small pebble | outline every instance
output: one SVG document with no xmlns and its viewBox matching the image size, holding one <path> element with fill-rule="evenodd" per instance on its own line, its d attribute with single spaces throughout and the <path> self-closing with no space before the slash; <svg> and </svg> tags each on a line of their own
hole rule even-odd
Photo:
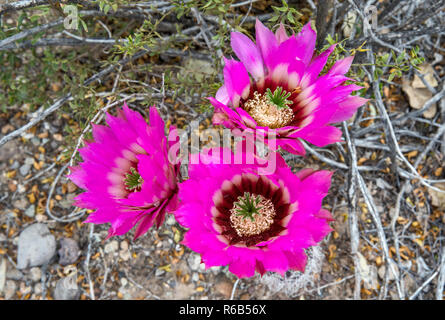
<svg viewBox="0 0 445 320">
<path fill-rule="evenodd" d="M 188 264 L 191 270 L 196 271 L 200 270 L 201 268 L 201 257 L 199 254 L 191 253 L 187 259 Z M 205 269 L 204 265 L 202 265 L 204 268 Z"/>
<path fill-rule="evenodd" d="M 131 257 L 131 254 L 129 250 L 121 250 L 119 253 L 119 257 L 124 261 L 128 261 Z"/>
<path fill-rule="evenodd" d="M 176 222 L 176 221 L 173 215 L 168 215 L 167 219 L 166 220 L 166 224 L 170 226 L 174 225 Z"/>
<path fill-rule="evenodd" d="M 6 278 L 11 280 L 15 280 L 17 281 L 22 280 L 24 276 L 23 273 L 16 269 L 12 264 L 8 263 L 7 262 L 7 267 Z"/>
<path fill-rule="evenodd" d="M 41 280 L 41 272 L 40 268 L 36 267 L 30 269 L 30 277 L 32 281 L 37 282 Z"/>
<path fill-rule="evenodd" d="M 123 250 L 128 250 L 129 246 L 128 247 L 128 242 L 126 241 L 122 241 L 120 244 L 120 248 Z"/>
<path fill-rule="evenodd" d="M 161 269 L 156 269 L 155 274 L 156 277 L 158 277 L 164 274 L 165 272 L 165 270 Z"/>
<path fill-rule="evenodd" d="M 29 285 L 28 287 L 25 282 L 22 282 L 21 281 L 20 286 L 19 290 L 23 297 L 24 296 L 28 294 L 31 293 L 32 289 Z"/>
<path fill-rule="evenodd" d="M 10 168 L 13 170 L 18 169 L 20 165 L 18 161 L 16 159 L 11 166 Z"/>
<path fill-rule="evenodd" d="M 58 250 L 59 260 L 59 264 L 64 266 L 67 265 L 75 263 L 80 255 L 81 252 L 77 243 L 74 239 L 64 237 L 60 241 L 60 249 Z"/>
<path fill-rule="evenodd" d="M 76 274 L 75 274 L 68 276 L 57 281 L 55 290 L 54 291 L 54 299 L 59 300 L 76 300 L 80 297 L 80 292 L 76 282 L 77 278 Z"/>
<path fill-rule="evenodd" d="M 25 213 L 25 215 L 31 218 L 33 218 L 35 215 L 35 205 L 32 205 L 30 206 L 26 209 L 24 213 Z"/>
<path fill-rule="evenodd" d="M 14 296 L 17 289 L 17 286 L 15 282 L 11 280 L 7 280 L 6 283 L 4 290 L 4 296 L 6 300 L 8 300 L 12 298 Z"/>
<path fill-rule="evenodd" d="M 35 137 L 31 138 L 31 143 L 35 146 L 40 146 L 41 143 L 39 138 Z"/>
<path fill-rule="evenodd" d="M 28 174 L 31 168 L 31 165 L 26 164 L 22 165 L 19 169 L 20 174 L 23 176 L 29 175 Z"/>
<path fill-rule="evenodd" d="M 36 283 L 34 287 L 34 294 L 39 295 L 43 292 L 42 287 L 42 286 L 41 282 L 37 283 Z"/>
<path fill-rule="evenodd" d="M 119 244 L 117 240 L 112 240 L 105 245 L 104 250 L 105 253 L 113 253 L 117 251 L 119 247 Z"/>
</svg>

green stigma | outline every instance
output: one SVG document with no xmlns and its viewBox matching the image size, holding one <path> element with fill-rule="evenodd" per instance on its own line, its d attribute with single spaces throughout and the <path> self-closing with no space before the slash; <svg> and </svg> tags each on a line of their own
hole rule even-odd
<svg viewBox="0 0 445 320">
<path fill-rule="evenodd" d="M 134 167 L 130 167 L 130 172 L 125 174 L 125 178 L 124 183 L 126 187 L 127 190 L 132 191 L 140 189 L 142 185 L 143 181 L 142 177 L 140 175 Z"/>
<path fill-rule="evenodd" d="M 246 193 L 245 191 L 244 196 L 239 196 L 238 198 L 238 202 L 236 202 L 234 208 L 237 213 L 238 216 L 242 216 L 245 218 L 249 217 L 253 222 L 254 219 L 253 214 L 258 214 L 261 207 L 258 206 L 261 200 L 260 196 L 254 196 L 247 192 Z"/>
<path fill-rule="evenodd" d="M 278 86 L 273 93 L 271 92 L 270 88 L 266 88 L 266 94 L 270 102 L 275 105 L 279 108 L 285 108 L 292 104 L 293 102 L 289 100 L 287 100 L 291 95 L 291 93 L 286 91 L 282 87 Z"/>
</svg>

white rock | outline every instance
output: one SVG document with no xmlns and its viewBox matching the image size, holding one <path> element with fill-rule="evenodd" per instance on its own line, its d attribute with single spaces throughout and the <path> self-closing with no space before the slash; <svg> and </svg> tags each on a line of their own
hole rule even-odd
<svg viewBox="0 0 445 320">
<path fill-rule="evenodd" d="M 113 253 L 117 251 L 119 247 L 119 244 L 117 240 L 113 240 L 111 241 L 105 245 L 104 250 L 105 253 Z"/>
<path fill-rule="evenodd" d="M 39 283 L 37 283 L 34 287 L 34 291 L 33 289 L 34 294 L 39 295 L 43 292 L 42 287 L 42 285 L 40 281 Z"/>
<path fill-rule="evenodd" d="M 200 269 L 201 261 L 201 256 L 198 254 L 192 253 L 187 259 L 188 264 L 191 270 L 196 271 L 197 271 Z"/>
<path fill-rule="evenodd" d="M 9 281 L 6 281 L 6 285 L 4 291 L 4 296 L 6 300 L 8 300 L 12 298 L 14 296 L 17 289 L 17 286 L 15 282 L 11 280 L 7 280 Z"/>
<path fill-rule="evenodd" d="M 32 268 L 31 267 L 30 273 L 30 277 L 32 281 L 37 282 L 41 280 L 41 272 L 40 268 L 36 267 Z"/>
<path fill-rule="evenodd" d="M 127 261 L 130 260 L 131 256 L 131 254 L 129 250 L 122 250 L 119 252 L 119 256 L 123 261 Z"/>
<path fill-rule="evenodd" d="M 127 242 L 126 241 L 122 241 L 120 244 L 120 247 L 121 249 L 126 251 L 126 249 L 127 251 L 129 247 Z"/>
<path fill-rule="evenodd" d="M 54 235 L 51 234 L 46 224 L 36 223 L 24 229 L 21 233 L 18 240 L 17 269 L 24 269 L 30 267 L 40 266 L 49 263 L 51 259 L 55 254 L 56 250 L 56 243 Z"/>
<path fill-rule="evenodd" d="M 75 273 L 59 280 L 58 279 L 54 293 L 54 298 L 57 300 L 76 300 L 79 298 L 80 292 L 76 282 L 77 282 L 77 276 Z"/>
<path fill-rule="evenodd" d="M 173 215 L 168 215 L 168 217 L 166 219 L 166 224 L 171 226 L 175 224 L 176 222 L 176 221 Z"/>
<path fill-rule="evenodd" d="M 22 165 L 19 169 L 19 171 L 22 176 L 26 176 L 29 172 L 30 168 L 31 170 L 31 165 L 27 164 Z"/>
<path fill-rule="evenodd" d="M 31 218 L 35 216 L 35 205 L 32 205 L 30 206 L 26 209 L 24 213 L 26 213 L 24 214 Z"/>
</svg>

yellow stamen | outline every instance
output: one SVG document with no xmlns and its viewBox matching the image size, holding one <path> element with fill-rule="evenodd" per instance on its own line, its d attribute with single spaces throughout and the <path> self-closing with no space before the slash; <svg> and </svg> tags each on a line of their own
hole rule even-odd
<svg viewBox="0 0 445 320">
<path fill-rule="evenodd" d="M 293 111 L 290 107 L 282 108 L 278 108 L 275 104 L 271 103 L 267 95 L 262 95 L 256 91 L 254 93 L 254 97 L 244 103 L 244 108 L 249 114 L 257 123 L 260 126 L 268 127 L 272 129 L 279 128 L 286 126 L 291 123 L 294 117 Z"/>
<path fill-rule="evenodd" d="M 252 215 L 252 218 L 249 217 L 247 218 L 239 214 L 238 208 L 235 203 L 233 208 L 229 211 L 231 212 L 230 219 L 232 226 L 240 237 L 246 237 L 259 234 L 269 229 L 274 222 L 274 218 L 276 214 L 274 206 L 271 200 L 267 199 L 260 195 L 260 201 L 257 206 L 259 208 L 257 214 Z"/>
</svg>

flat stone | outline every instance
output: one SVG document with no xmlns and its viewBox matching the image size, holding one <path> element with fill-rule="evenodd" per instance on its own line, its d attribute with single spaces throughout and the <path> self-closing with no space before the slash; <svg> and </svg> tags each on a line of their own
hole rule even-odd
<svg viewBox="0 0 445 320">
<path fill-rule="evenodd" d="M 10 169 L 14 170 L 19 168 L 20 165 L 18 161 L 16 159 L 10 167 Z"/>
<path fill-rule="evenodd" d="M 22 273 L 18 270 L 15 268 L 11 268 L 11 264 L 8 269 L 8 271 L 6 271 L 6 279 L 13 280 L 14 280 L 18 281 L 23 279 L 23 273 Z"/>
<path fill-rule="evenodd" d="M 80 291 L 76 283 L 77 279 L 76 273 L 72 275 L 68 276 L 57 281 L 55 290 L 54 291 L 54 298 L 57 300 L 75 300 L 79 299 Z"/>
<path fill-rule="evenodd" d="M 51 234 L 46 224 L 36 223 L 24 229 L 21 233 L 18 240 L 17 269 L 24 269 L 30 267 L 40 266 L 49 263 L 51 259 L 55 254 L 56 250 L 56 243 L 54 235 Z"/>
<path fill-rule="evenodd" d="M 75 263 L 80 255 L 81 252 L 77 243 L 74 239 L 68 238 L 62 238 L 60 241 L 60 249 L 58 250 L 59 258 L 59 264 L 63 265 L 63 266 Z"/>
<path fill-rule="evenodd" d="M 204 79 L 204 74 L 210 75 L 215 72 L 215 68 L 214 70 L 213 65 L 210 61 L 205 60 L 192 58 L 189 58 L 184 61 L 184 68 L 180 68 L 180 73 L 184 76 L 188 76 L 188 74 L 186 73 L 192 72 L 195 76 L 198 81 L 200 81 Z"/>
<path fill-rule="evenodd" d="M 219 281 L 215 286 L 216 291 L 222 295 L 227 299 L 230 298 L 233 286 L 233 284 L 228 281 Z"/>
<path fill-rule="evenodd" d="M 40 144 L 41 143 L 39 138 L 35 137 L 34 137 L 32 138 L 31 139 L 31 143 L 35 146 L 39 146 Z"/>
<path fill-rule="evenodd" d="M 27 164 L 22 165 L 19 169 L 19 171 L 22 176 L 26 176 L 29 172 L 31 168 L 31 165 Z"/>
</svg>

